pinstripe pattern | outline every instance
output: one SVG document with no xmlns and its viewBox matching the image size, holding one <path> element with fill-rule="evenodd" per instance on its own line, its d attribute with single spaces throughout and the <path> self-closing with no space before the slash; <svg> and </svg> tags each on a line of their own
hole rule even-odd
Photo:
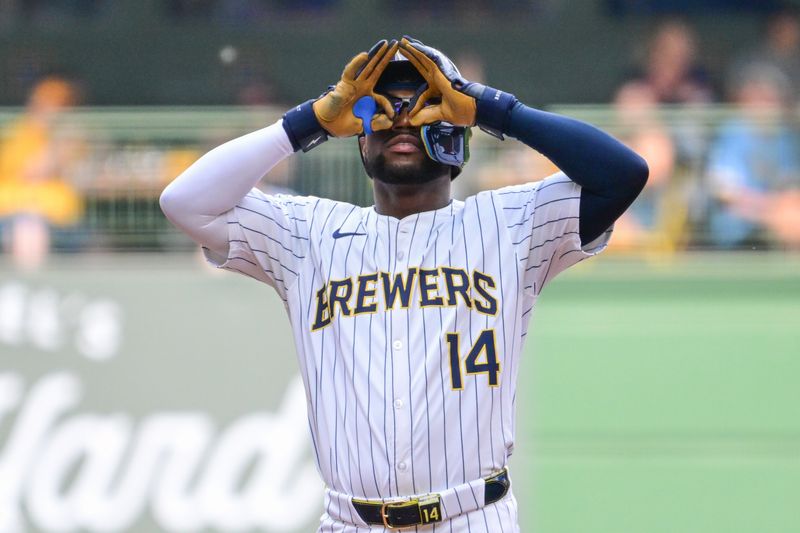
<svg viewBox="0 0 800 533">
<path fill-rule="evenodd" d="M 610 231 L 582 249 L 578 233 L 580 188 L 561 173 L 540 182 L 485 192 L 434 211 L 416 214 L 400 220 L 377 214 L 374 209 L 310 197 L 266 196 L 254 189 L 228 215 L 230 251 L 224 267 L 272 285 L 284 301 L 290 316 L 308 403 L 309 424 L 318 470 L 331 492 L 363 498 L 386 499 L 440 491 L 490 475 L 505 466 L 513 450 L 516 389 L 519 358 L 539 293 L 560 271 L 604 249 Z M 499 502 L 458 516 L 442 524 L 420 527 L 416 531 L 518 532 L 516 502 L 511 494 Z M 346 497 L 328 495 L 320 531 L 382 531 L 382 527 L 366 527 Z M 497 385 L 491 388 L 489 371 L 467 372 L 467 354 L 489 330 L 498 364 Z M 459 493 L 449 504 L 453 513 L 482 501 L 482 490 Z M 489 346 L 476 354 L 473 365 L 488 363 Z M 460 376 L 462 388 L 453 390 L 454 372 Z"/>
</svg>

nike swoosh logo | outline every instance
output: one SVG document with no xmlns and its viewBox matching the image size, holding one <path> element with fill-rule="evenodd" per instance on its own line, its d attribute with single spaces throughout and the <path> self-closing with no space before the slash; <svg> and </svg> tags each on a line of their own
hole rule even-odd
<svg viewBox="0 0 800 533">
<path fill-rule="evenodd" d="M 363 236 L 367 234 L 365 233 L 351 232 L 347 232 L 343 233 L 338 230 L 340 229 L 338 229 L 333 232 L 332 237 L 335 239 L 351 236 Z"/>
<path fill-rule="evenodd" d="M 312 146 L 321 140 L 322 137 L 320 136 L 316 138 L 309 142 L 308 142 L 307 146 Z"/>
</svg>

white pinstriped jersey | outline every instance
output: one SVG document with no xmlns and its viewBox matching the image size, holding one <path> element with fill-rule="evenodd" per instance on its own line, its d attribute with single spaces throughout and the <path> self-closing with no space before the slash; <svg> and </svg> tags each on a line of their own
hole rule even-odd
<svg viewBox="0 0 800 533">
<path fill-rule="evenodd" d="M 582 249 L 578 232 L 580 187 L 560 173 L 539 182 L 484 192 L 433 211 L 415 214 L 400 220 L 346 203 L 311 197 L 267 196 L 254 189 L 228 215 L 230 253 L 223 266 L 274 286 L 288 310 L 308 400 L 308 419 L 318 468 L 329 490 L 361 498 L 382 499 L 435 492 L 491 475 L 505 466 L 513 450 L 517 373 L 530 318 L 540 291 L 560 271 L 604 249 L 611 230 Z M 517 506 L 511 494 L 499 503 L 452 520 L 473 531 L 515 530 Z M 326 500 L 328 514 L 351 518 L 354 510 L 337 508 L 345 504 L 329 495 Z M 324 530 L 354 531 L 341 523 L 323 516 Z"/>
</svg>

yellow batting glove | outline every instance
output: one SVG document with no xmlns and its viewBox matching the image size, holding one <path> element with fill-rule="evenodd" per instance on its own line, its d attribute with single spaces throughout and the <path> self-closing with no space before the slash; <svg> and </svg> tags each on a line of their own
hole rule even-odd
<svg viewBox="0 0 800 533">
<path fill-rule="evenodd" d="M 465 80 L 451 60 L 441 52 L 405 35 L 400 44 L 401 53 L 408 58 L 427 81 L 428 87 L 419 97 L 415 97 L 410 103 L 409 120 L 412 125 L 419 126 L 441 122 L 448 122 L 454 125 L 467 127 L 476 125 L 489 134 L 502 140 L 510 122 L 511 113 L 519 101 L 512 94 L 478 83 Z"/>
<path fill-rule="evenodd" d="M 407 36 L 400 41 L 401 53 L 407 58 L 427 81 L 429 87 L 413 101 L 409 114 L 411 125 L 418 126 L 444 121 L 457 126 L 474 126 L 476 121 L 476 99 L 458 89 L 469 83 L 461 77 L 458 70 L 451 60 L 441 52 Z M 425 106 L 430 100 L 441 98 L 441 103 Z"/>
<path fill-rule="evenodd" d="M 373 115 L 367 130 L 377 131 L 391 128 L 395 113 L 393 107 L 385 97 L 374 92 L 374 87 L 387 65 L 391 61 L 399 46 L 396 40 L 389 41 L 381 40 L 372 47 L 369 52 L 363 52 L 353 58 L 344 69 L 340 81 L 330 90 L 312 103 L 314 114 L 322 127 L 331 135 L 337 137 L 346 137 L 362 134 L 365 130 L 363 120 L 354 114 L 354 106 L 362 97 L 369 96 L 385 111 Z"/>
</svg>

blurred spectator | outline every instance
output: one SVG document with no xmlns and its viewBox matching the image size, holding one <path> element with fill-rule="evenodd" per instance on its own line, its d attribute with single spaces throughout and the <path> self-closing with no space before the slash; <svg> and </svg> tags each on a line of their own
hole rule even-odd
<svg viewBox="0 0 800 533">
<path fill-rule="evenodd" d="M 675 104 L 690 105 L 711 103 L 715 98 L 707 69 L 698 60 L 697 42 L 693 30 L 684 22 L 677 19 L 667 19 L 657 26 L 650 41 L 643 49 L 642 64 L 617 91 L 614 101 L 623 103 L 632 94 L 642 94 L 647 91 L 656 104 Z M 704 161 L 706 146 L 702 125 L 689 115 L 671 120 L 669 134 L 674 144 L 673 165 L 683 170 L 701 167 Z"/>
<path fill-rule="evenodd" d="M 659 104 L 679 104 L 704 103 L 712 101 L 714 95 L 707 70 L 697 62 L 697 54 L 696 39 L 690 27 L 683 22 L 676 20 L 668 20 L 660 25 L 646 48 L 646 54 L 642 65 L 634 70 L 632 74 L 619 90 L 623 90 L 630 84 L 643 84 L 650 88 Z"/>
<path fill-rule="evenodd" d="M 732 91 L 739 114 L 721 126 L 718 136 L 709 154 L 710 193 L 714 199 L 709 220 L 709 228 L 715 243 L 722 246 L 731 247 L 760 243 L 763 230 L 782 243 L 794 247 L 800 246 L 800 137 L 794 124 L 788 121 L 787 107 L 791 93 L 791 86 L 787 77 L 775 66 L 763 64 L 753 64 L 741 71 L 734 81 Z"/>
<path fill-rule="evenodd" d="M 615 246 L 619 249 L 642 248 L 654 251 L 671 252 L 683 247 L 687 238 L 688 211 L 687 207 L 689 191 L 685 180 L 680 180 L 676 172 L 676 148 L 670 132 L 660 119 L 657 96 L 649 85 L 642 83 L 629 83 L 619 91 L 614 103 L 618 128 L 615 133 L 621 140 L 644 158 L 649 163 L 650 175 L 647 185 L 631 207 L 615 224 Z"/>
<path fill-rule="evenodd" d="M 743 70 L 752 65 L 769 65 L 780 71 L 789 80 L 792 90 L 792 98 L 796 101 L 797 95 L 800 90 L 800 18 L 796 10 L 783 10 L 768 18 L 763 42 L 754 49 L 747 51 L 733 63 L 731 77 L 735 77 Z"/>
<path fill-rule="evenodd" d="M 56 125 L 59 116 L 76 103 L 76 92 L 72 84 L 58 77 L 49 77 L 39 82 L 33 89 L 24 113 L 7 128 L 0 139 L 0 217 L 4 249 L 10 251 L 16 264 L 23 267 L 37 267 L 49 252 L 51 227 L 62 227 L 75 224 L 82 214 L 82 201 L 76 190 L 64 178 L 64 172 L 69 161 L 74 155 L 74 145 L 69 138 L 60 135 Z"/>
</svg>

